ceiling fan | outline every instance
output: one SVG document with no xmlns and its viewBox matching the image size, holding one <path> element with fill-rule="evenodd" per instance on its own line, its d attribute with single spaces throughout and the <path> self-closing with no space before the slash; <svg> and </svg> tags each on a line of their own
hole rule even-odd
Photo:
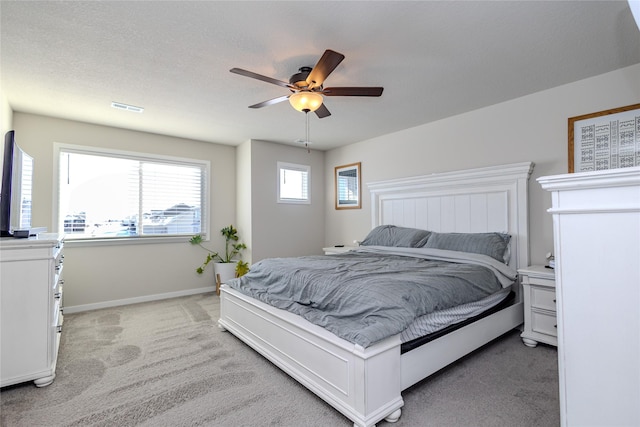
<svg viewBox="0 0 640 427">
<path fill-rule="evenodd" d="M 332 50 L 326 50 L 314 67 L 301 67 L 298 72 L 290 77 L 289 83 L 239 68 L 232 68 L 230 72 L 288 88 L 293 93 L 249 106 L 249 108 L 260 108 L 282 102 L 288 99 L 293 107 L 299 111 L 307 113 L 313 111 L 320 119 L 332 115 L 324 104 L 323 96 L 357 96 L 380 97 L 383 91 L 383 87 L 323 87 L 324 81 L 346 56 Z"/>
</svg>

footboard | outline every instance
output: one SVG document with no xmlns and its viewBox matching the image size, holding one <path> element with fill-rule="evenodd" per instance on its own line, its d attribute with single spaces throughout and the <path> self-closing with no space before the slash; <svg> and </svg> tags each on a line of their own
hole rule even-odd
<svg viewBox="0 0 640 427">
<path fill-rule="evenodd" d="M 348 418 L 353 421 L 355 426 L 368 427 L 386 418 L 390 421 L 398 420 L 403 403 L 401 395 L 400 338 L 392 337 L 365 349 L 355 344 L 350 343 L 292 313 L 275 308 L 251 298 L 223 285 L 221 289 L 221 312 L 219 322 L 220 327 L 231 332 Z"/>
<path fill-rule="evenodd" d="M 418 382 L 473 351 L 515 328 L 523 323 L 523 302 L 516 302 L 508 307 L 454 331 L 404 354 L 401 358 L 402 372 L 402 386 L 403 390 Z"/>
</svg>

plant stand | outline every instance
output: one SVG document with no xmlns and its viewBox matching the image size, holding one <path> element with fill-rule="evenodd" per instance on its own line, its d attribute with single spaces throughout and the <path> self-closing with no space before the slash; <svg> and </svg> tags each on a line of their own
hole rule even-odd
<svg viewBox="0 0 640 427">
<path fill-rule="evenodd" d="M 237 262 L 233 261 L 228 263 L 214 263 L 214 273 L 217 281 L 217 277 L 220 276 L 221 283 L 225 283 L 229 280 L 235 278 L 235 273 Z"/>
</svg>

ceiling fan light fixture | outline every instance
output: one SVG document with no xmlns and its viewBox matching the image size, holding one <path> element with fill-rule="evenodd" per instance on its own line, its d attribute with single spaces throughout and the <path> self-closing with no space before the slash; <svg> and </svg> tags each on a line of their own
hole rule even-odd
<svg viewBox="0 0 640 427">
<path fill-rule="evenodd" d="M 289 96 L 289 101 L 293 108 L 301 112 L 313 112 L 317 110 L 321 106 L 323 102 L 323 98 L 321 94 L 314 92 L 304 91 L 300 91 L 293 94 Z"/>
</svg>

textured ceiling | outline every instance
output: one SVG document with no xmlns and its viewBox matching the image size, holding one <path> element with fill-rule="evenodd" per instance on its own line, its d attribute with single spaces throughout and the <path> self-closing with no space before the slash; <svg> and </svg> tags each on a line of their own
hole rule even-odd
<svg viewBox="0 0 640 427">
<path fill-rule="evenodd" d="M 347 57 L 326 80 L 325 86 L 384 86 L 381 98 L 330 97 L 324 100 L 332 115 L 322 120 L 310 115 L 310 138 L 314 148 L 324 150 L 423 124 L 634 64 L 640 63 L 640 34 L 626 1 L 505 1 L 443 2 L 427 1 L 249 2 L 185 1 L 46 2 L 0 1 L 0 89 L 14 110 L 193 139 L 235 145 L 253 138 L 292 145 L 305 136 L 304 117 L 285 102 L 255 110 L 247 106 L 286 94 L 288 89 L 228 72 L 234 66 L 285 81 L 302 66 L 313 66 L 326 49 L 334 49 Z M 145 108 L 143 115 L 115 109 L 110 106 L 112 100 Z"/>
</svg>

